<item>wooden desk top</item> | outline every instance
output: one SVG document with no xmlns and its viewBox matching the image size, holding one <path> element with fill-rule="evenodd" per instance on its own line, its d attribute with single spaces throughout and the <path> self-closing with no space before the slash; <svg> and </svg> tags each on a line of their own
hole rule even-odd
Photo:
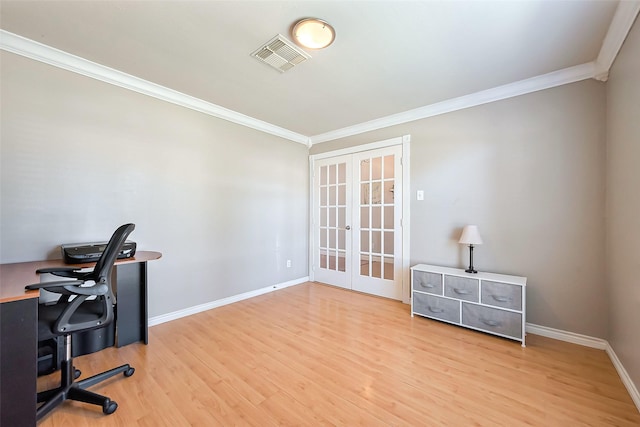
<svg viewBox="0 0 640 427">
<path fill-rule="evenodd" d="M 76 267 L 81 268 L 92 267 L 96 263 L 67 264 L 61 259 L 54 259 L 52 260 L 37 261 L 5 264 L 0 264 L 0 303 L 23 299 L 35 298 L 39 297 L 39 290 L 34 290 L 26 291 L 25 286 L 40 282 L 39 276 L 35 271 L 42 268 L 61 267 Z M 163 255 L 159 252 L 149 251 L 137 251 L 134 257 L 125 259 L 117 260 L 115 264 L 123 264 L 149 261 L 159 259 Z"/>
</svg>

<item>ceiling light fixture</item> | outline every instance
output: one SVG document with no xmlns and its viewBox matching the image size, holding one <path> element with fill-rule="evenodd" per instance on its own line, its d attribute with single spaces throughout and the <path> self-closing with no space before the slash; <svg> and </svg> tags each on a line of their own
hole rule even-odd
<svg viewBox="0 0 640 427">
<path fill-rule="evenodd" d="M 292 29 L 292 35 L 295 41 L 303 47 L 311 49 L 322 49 L 332 44 L 335 39 L 335 29 L 325 21 L 315 18 L 306 18 L 297 22 Z"/>
</svg>

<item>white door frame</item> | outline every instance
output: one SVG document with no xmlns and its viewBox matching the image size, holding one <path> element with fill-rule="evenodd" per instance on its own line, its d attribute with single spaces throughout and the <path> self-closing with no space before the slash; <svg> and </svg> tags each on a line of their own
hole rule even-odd
<svg viewBox="0 0 640 427">
<path fill-rule="evenodd" d="M 315 247 L 314 224 L 314 214 L 313 203 L 315 195 L 314 181 L 315 161 L 322 159 L 367 151 L 397 145 L 402 145 L 402 217 L 401 221 L 402 233 L 402 301 L 408 305 L 410 301 L 410 201 L 411 199 L 409 190 L 410 188 L 410 135 L 404 135 L 404 136 L 357 146 L 317 154 L 309 156 L 309 178 L 310 189 L 309 206 L 310 217 L 309 236 L 309 277 L 311 281 L 315 280 L 314 266 L 314 257 L 313 255 Z"/>
</svg>

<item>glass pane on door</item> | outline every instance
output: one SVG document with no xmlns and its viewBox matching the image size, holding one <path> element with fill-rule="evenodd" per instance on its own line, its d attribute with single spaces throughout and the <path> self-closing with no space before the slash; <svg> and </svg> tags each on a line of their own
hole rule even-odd
<svg viewBox="0 0 640 427">
<path fill-rule="evenodd" d="M 359 275 L 368 277 L 394 280 L 394 223 L 394 214 L 395 200 L 394 196 L 395 184 L 395 155 L 389 155 L 366 158 L 360 161 L 360 199 L 360 205 L 358 211 L 360 215 L 360 242 L 359 253 L 360 264 Z"/>
<path fill-rule="evenodd" d="M 320 179 L 318 192 L 320 217 L 319 226 L 319 256 L 318 265 L 320 269 L 346 272 L 346 240 L 345 229 L 347 222 L 346 196 L 347 182 L 346 163 L 339 163 L 320 166 Z"/>
</svg>

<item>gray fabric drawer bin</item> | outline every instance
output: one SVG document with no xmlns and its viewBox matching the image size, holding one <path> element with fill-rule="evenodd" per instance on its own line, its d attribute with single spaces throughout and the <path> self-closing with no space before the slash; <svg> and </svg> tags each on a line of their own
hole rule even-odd
<svg viewBox="0 0 640 427">
<path fill-rule="evenodd" d="M 413 309 L 414 313 L 451 322 L 460 323 L 460 302 L 455 300 L 414 292 L 413 295 Z"/>
<path fill-rule="evenodd" d="M 522 338 L 522 314 L 468 303 L 462 303 L 462 324 L 471 327 L 519 339 Z"/>
</svg>

